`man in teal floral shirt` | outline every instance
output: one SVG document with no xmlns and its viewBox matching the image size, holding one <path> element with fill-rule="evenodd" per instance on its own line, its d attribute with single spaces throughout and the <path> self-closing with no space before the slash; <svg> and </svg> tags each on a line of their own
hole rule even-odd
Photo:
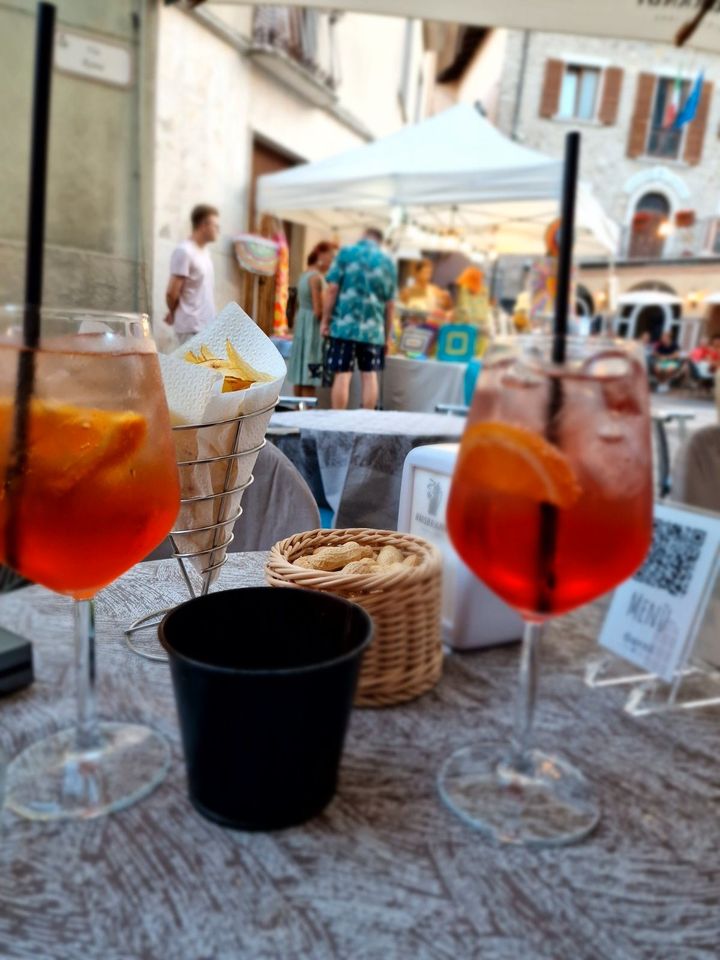
<svg viewBox="0 0 720 960">
<path fill-rule="evenodd" d="M 373 409 L 377 406 L 378 390 L 377 371 L 383 369 L 385 349 L 390 333 L 397 282 L 396 269 L 391 259 L 380 248 L 382 233 L 369 228 L 358 243 L 341 249 L 326 277 L 327 285 L 320 334 L 330 337 L 325 364 L 334 375 L 331 399 L 333 409 L 346 409 L 351 378 L 356 358 L 361 374 L 363 408 Z"/>
</svg>

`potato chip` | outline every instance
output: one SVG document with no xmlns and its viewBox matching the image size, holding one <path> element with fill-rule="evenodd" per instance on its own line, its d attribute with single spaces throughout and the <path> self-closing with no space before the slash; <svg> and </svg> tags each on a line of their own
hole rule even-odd
<svg viewBox="0 0 720 960">
<path fill-rule="evenodd" d="M 228 338 L 225 343 L 227 359 L 219 358 L 213 355 L 207 346 L 203 345 L 197 354 L 189 350 L 184 357 L 187 362 L 221 371 L 224 377 L 222 389 L 222 393 L 233 392 L 248 389 L 255 383 L 264 382 L 270 382 L 274 379 L 273 375 L 258 371 L 243 359 L 235 349 Z"/>
</svg>

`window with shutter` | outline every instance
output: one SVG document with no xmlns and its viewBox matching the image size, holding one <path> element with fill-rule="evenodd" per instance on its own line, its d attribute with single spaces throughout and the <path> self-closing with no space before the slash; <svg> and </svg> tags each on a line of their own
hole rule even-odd
<svg viewBox="0 0 720 960">
<path fill-rule="evenodd" d="M 555 115 L 564 119 L 594 120 L 595 116 L 601 73 L 600 69 L 593 67 L 565 64 L 561 86 L 559 104 Z"/>
<path fill-rule="evenodd" d="M 592 122 L 599 121 L 604 124 L 613 124 L 616 120 L 622 83 L 623 71 L 618 68 L 606 68 L 590 63 L 562 61 L 550 59 L 546 62 L 545 75 L 540 104 L 541 117 Z"/>
<path fill-rule="evenodd" d="M 713 83 L 704 80 L 697 112 L 694 120 L 688 125 L 683 158 L 687 164 L 698 165 L 702 157 L 703 146 L 708 117 L 713 91 Z"/>
<path fill-rule="evenodd" d="M 561 86 L 563 78 L 564 66 L 562 61 L 549 58 L 546 62 L 544 81 L 541 96 L 539 112 L 541 117 L 550 118 L 555 116 L 559 108 Z"/>
<path fill-rule="evenodd" d="M 649 126 L 645 152 L 647 156 L 671 159 L 679 159 L 684 136 L 684 130 L 675 128 L 674 121 L 682 106 L 686 101 L 690 92 L 690 82 L 666 77 L 659 77 L 656 82 L 655 93 Z"/>
<path fill-rule="evenodd" d="M 623 80 L 623 69 L 615 67 L 605 69 L 601 104 L 598 111 L 598 120 L 605 125 L 612 125 L 616 123 Z"/>
<path fill-rule="evenodd" d="M 632 158 L 642 156 L 645 150 L 656 81 L 655 75 L 647 73 L 639 73 L 636 91 L 635 105 L 628 138 L 627 155 Z"/>
</svg>

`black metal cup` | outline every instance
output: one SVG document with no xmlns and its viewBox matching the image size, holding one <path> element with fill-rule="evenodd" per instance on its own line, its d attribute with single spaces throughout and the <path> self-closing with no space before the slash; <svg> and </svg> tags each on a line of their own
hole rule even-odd
<svg viewBox="0 0 720 960">
<path fill-rule="evenodd" d="M 302 823 L 322 811 L 336 792 L 339 765 L 363 652 L 372 638 L 372 620 L 362 608 L 346 600 L 316 591 L 287 588 L 258 587 L 222 591 L 191 600 L 169 612 L 159 626 L 159 638 L 169 657 L 187 771 L 190 801 L 202 815 L 223 825 L 246 830 L 268 830 Z"/>
</svg>

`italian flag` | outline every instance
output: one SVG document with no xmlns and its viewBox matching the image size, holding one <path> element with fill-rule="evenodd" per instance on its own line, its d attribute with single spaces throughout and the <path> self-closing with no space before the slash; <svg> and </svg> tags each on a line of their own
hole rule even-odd
<svg viewBox="0 0 720 960">
<path fill-rule="evenodd" d="M 665 106 L 662 125 L 664 129 L 668 129 L 672 127 L 680 110 L 680 106 L 682 89 L 682 81 L 680 77 L 676 77 L 671 90 L 667 98 Z"/>
</svg>

